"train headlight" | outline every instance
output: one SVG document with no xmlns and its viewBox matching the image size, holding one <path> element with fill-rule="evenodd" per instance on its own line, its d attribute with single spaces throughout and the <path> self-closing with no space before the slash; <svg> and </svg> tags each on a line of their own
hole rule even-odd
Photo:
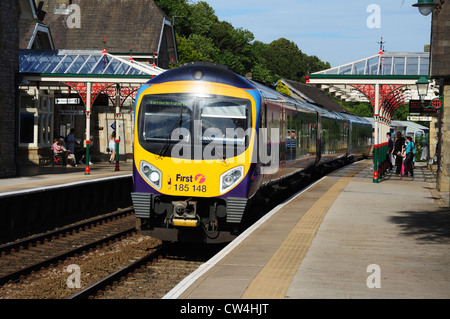
<svg viewBox="0 0 450 319">
<path fill-rule="evenodd" d="M 224 173 L 220 176 L 220 193 L 223 193 L 228 189 L 234 186 L 242 179 L 244 172 L 244 166 L 238 166 Z"/>
<path fill-rule="evenodd" d="M 160 170 L 154 166 L 145 161 L 141 161 L 140 164 L 140 171 L 145 179 L 154 187 L 157 189 L 161 189 L 162 185 L 162 174 Z"/>
<path fill-rule="evenodd" d="M 154 183 L 159 183 L 160 178 L 160 174 L 158 172 L 154 171 L 150 174 L 150 180 Z"/>
</svg>

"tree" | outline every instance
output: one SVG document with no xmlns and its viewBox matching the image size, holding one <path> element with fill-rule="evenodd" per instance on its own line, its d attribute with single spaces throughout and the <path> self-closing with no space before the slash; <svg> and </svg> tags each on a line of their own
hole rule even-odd
<svg viewBox="0 0 450 319">
<path fill-rule="evenodd" d="M 156 5 L 171 19 L 174 24 L 175 32 L 182 36 L 189 36 L 191 32 L 191 28 L 188 17 L 189 18 L 191 14 L 191 6 L 184 0 L 155 0 Z"/>
<path fill-rule="evenodd" d="M 408 116 L 409 116 L 409 104 L 403 104 L 403 105 L 396 109 L 394 112 L 392 116 L 392 120 L 406 121 Z"/>
<path fill-rule="evenodd" d="M 258 63 L 254 64 L 253 68 L 251 69 L 252 77 L 254 80 L 266 83 L 274 83 L 276 79 L 274 77 L 271 72 L 267 69 L 266 64 L 264 64 L 257 62 Z"/>
<path fill-rule="evenodd" d="M 269 70 L 279 78 L 284 78 L 296 81 L 301 81 L 302 75 L 306 73 L 305 62 L 303 54 L 295 43 L 284 38 L 279 39 L 271 42 L 263 52 L 263 58 L 267 61 Z"/>
<path fill-rule="evenodd" d="M 188 0 L 155 0 L 155 2 L 174 23 L 178 51 L 179 63 L 198 61 L 208 61 L 225 64 L 241 75 L 252 72 L 253 79 L 264 82 L 275 83 L 280 77 L 301 82 L 304 75 L 330 67 L 328 63 L 321 62 L 315 55 L 310 57 L 302 53 L 294 42 L 281 38 L 268 44 L 259 41 L 255 41 L 253 33 L 243 28 L 235 28 L 228 22 L 219 20 L 211 6 L 205 1 L 196 2 Z"/>
<path fill-rule="evenodd" d="M 193 4 L 190 9 L 190 14 L 188 18 L 189 25 L 192 33 L 205 36 L 209 36 L 210 31 L 213 27 L 219 23 L 219 21 L 216 15 L 214 10 L 204 1 L 200 1 L 200 2 Z"/>
<path fill-rule="evenodd" d="M 359 116 L 364 117 L 373 117 L 373 109 L 372 105 L 368 102 L 353 102 L 343 101 L 332 96 L 328 94 L 326 94 L 328 97 L 341 105 L 352 113 Z"/>
<path fill-rule="evenodd" d="M 177 46 L 179 58 L 179 64 L 182 64 L 187 62 L 198 61 L 208 61 L 208 57 L 206 57 L 193 46 L 193 42 L 188 40 L 187 38 L 177 35 L 176 38 L 177 42 Z"/>
<path fill-rule="evenodd" d="M 203 61 L 208 61 L 213 62 L 218 60 L 219 54 L 219 50 L 214 44 L 212 39 L 208 37 L 194 33 L 189 36 L 188 41 L 191 45 L 191 47 L 196 49 L 194 50 L 198 51 L 204 58 Z M 188 62 L 190 61 L 185 61 Z"/>
</svg>

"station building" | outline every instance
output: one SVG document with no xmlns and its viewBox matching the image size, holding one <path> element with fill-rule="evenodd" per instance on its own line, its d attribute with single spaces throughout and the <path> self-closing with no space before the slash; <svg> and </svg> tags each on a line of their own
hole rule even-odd
<svg viewBox="0 0 450 319">
<path fill-rule="evenodd" d="M 0 54 L 2 61 L 0 64 L 0 157 L 0 178 L 16 176 L 18 173 L 17 152 L 18 148 L 17 135 L 17 130 L 18 126 L 16 122 L 18 101 L 17 100 L 17 92 L 19 56 L 18 54 L 19 40 L 19 35 L 18 31 L 19 23 L 19 10 L 17 0 L 2 0 L 0 4 Z"/>
</svg>

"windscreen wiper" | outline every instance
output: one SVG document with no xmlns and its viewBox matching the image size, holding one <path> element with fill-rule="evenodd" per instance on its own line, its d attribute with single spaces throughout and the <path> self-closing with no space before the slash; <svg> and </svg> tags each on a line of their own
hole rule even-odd
<svg viewBox="0 0 450 319">
<path fill-rule="evenodd" d="M 180 108 L 180 113 L 179 117 L 176 121 L 174 126 L 172 130 L 167 137 L 164 143 L 163 147 L 159 153 L 160 158 L 161 157 L 164 157 L 166 153 L 169 148 L 171 141 L 172 133 L 176 128 L 180 128 L 182 126 L 183 120 L 183 104 Z"/>
</svg>

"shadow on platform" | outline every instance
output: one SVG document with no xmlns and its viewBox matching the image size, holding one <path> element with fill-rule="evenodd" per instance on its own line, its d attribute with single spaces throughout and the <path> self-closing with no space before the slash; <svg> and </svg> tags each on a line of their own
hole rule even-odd
<svg viewBox="0 0 450 319">
<path fill-rule="evenodd" d="M 397 225 L 401 228 L 403 236 L 412 236 L 416 237 L 416 240 L 423 243 L 429 243 L 446 244 L 450 243 L 450 208 L 443 208 L 435 211 L 406 211 L 400 212 L 401 216 L 390 217 L 390 221 Z"/>
</svg>

